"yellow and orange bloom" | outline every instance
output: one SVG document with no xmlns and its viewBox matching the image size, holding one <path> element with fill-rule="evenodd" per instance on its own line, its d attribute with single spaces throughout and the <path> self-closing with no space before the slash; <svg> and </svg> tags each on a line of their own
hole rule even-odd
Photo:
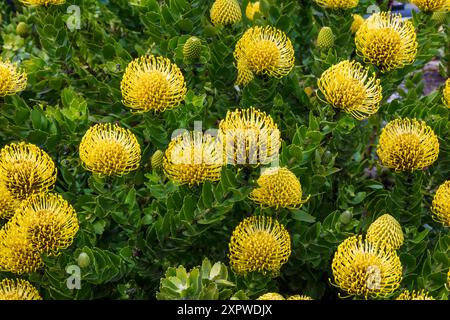
<svg viewBox="0 0 450 320">
<path fill-rule="evenodd" d="M 12 63 L 8 60 L 4 61 L 0 58 L 0 97 L 8 95 L 13 95 L 21 91 L 25 90 L 27 83 L 27 73 L 20 71 L 16 63 Z"/>
<path fill-rule="evenodd" d="M 242 14 L 240 6 L 238 0 L 216 0 L 213 4 L 210 11 L 210 15 L 211 21 L 213 25 L 229 25 L 234 24 L 242 20 Z"/>
<path fill-rule="evenodd" d="M 388 214 L 384 214 L 375 220 L 369 227 L 367 231 L 366 239 L 370 242 L 385 248 L 394 250 L 398 249 L 402 245 L 404 241 L 404 237 L 403 232 L 401 226 L 397 220 L 392 216 Z"/>
<path fill-rule="evenodd" d="M 432 202 L 432 210 L 433 218 L 444 225 L 450 228 L 450 179 L 441 184 L 438 188 Z"/>
</svg>

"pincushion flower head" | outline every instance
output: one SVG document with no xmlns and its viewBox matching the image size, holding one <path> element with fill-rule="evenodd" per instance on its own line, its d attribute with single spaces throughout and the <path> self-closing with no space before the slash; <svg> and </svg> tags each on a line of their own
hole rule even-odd
<svg viewBox="0 0 450 320">
<path fill-rule="evenodd" d="M 437 190 L 432 202 L 432 211 L 434 219 L 440 222 L 445 226 L 450 227 L 450 180 L 448 180 L 441 184 Z"/>
<path fill-rule="evenodd" d="M 360 15 L 356 14 L 353 14 L 353 21 L 351 25 L 351 31 L 354 35 L 356 33 L 364 22 L 364 18 Z"/>
<path fill-rule="evenodd" d="M 42 300 L 41 296 L 35 287 L 29 282 L 25 280 L 21 279 L 4 279 L 0 281 L 0 301 L 5 300 Z"/>
<path fill-rule="evenodd" d="M 294 50 L 291 42 L 284 32 L 271 26 L 260 27 L 256 26 L 247 30 L 239 40 L 236 45 L 234 55 L 238 68 L 245 65 L 247 69 L 256 75 L 266 75 L 271 77 L 280 78 L 286 76 L 292 69 L 294 65 Z M 245 60 L 244 64 L 238 62 Z"/>
<path fill-rule="evenodd" d="M 285 299 L 281 294 L 272 292 L 268 292 L 270 293 L 266 293 L 258 297 L 257 300 L 285 300 Z"/>
<path fill-rule="evenodd" d="M 0 183 L 7 189 L 14 199 L 22 200 L 31 195 L 31 194 L 43 192 L 52 188 L 56 181 L 57 171 L 55 164 L 47 153 L 35 145 L 23 142 L 8 144 L 0 150 Z"/>
<path fill-rule="evenodd" d="M 450 108 L 450 78 L 448 78 L 445 83 L 443 90 L 443 100 L 446 105 Z"/>
<path fill-rule="evenodd" d="M 450 8 L 450 1 L 448 0 L 410 0 L 410 2 L 418 7 L 421 11 L 428 12 L 445 12 L 449 10 Z"/>
<path fill-rule="evenodd" d="M 233 232 L 229 246 L 229 251 L 230 265 L 235 272 L 241 275 L 256 271 L 274 276 L 278 275 L 282 265 L 286 263 L 291 253 L 291 244 L 290 235 L 282 224 L 268 216 L 253 216 L 243 220 L 236 228 Z"/>
<path fill-rule="evenodd" d="M 364 68 L 360 63 L 353 61 L 346 60 L 330 67 L 324 71 L 318 81 L 318 86 L 326 101 L 335 108 L 340 109 L 359 120 L 365 119 L 378 111 L 380 102 L 382 98 L 382 88 L 380 84 L 380 80 L 376 78 L 374 73 L 370 77 L 368 68 Z"/>
<path fill-rule="evenodd" d="M 260 3 L 259 1 L 253 2 L 249 1 L 246 8 L 246 16 L 249 20 L 253 20 L 255 14 L 259 12 L 260 12 Z"/>
<path fill-rule="evenodd" d="M 362 236 L 351 236 L 343 241 L 338 247 L 332 262 L 332 269 L 334 280 L 334 285 L 344 291 L 350 296 L 355 296 L 367 298 L 386 297 L 395 291 L 399 287 L 402 277 L 402 266 L 399 258 L 396 252 L 379 246 L 362 239 Z"/>
<path fill-rule="evenodd" d="M 310 296 L 304 295 L 300 295 L 296 294 L 298 295 L 293 295 L 288 297 L 286 300 L 313 300 Z"/>
<path fill-rule="evenodd" d="M 240 6 L 238 0 L 216 0 L 213 4 L 210 11 L 210 15 L 211 21 L 213 25 L 227 25 L 234 24 L 242 20 L 242 14 Z"/>
<path fill-rule="evenodd" d="M 252 107 L 247 109 L 237 109 L 233 111 L 228 111 L 224 120 L 219 123 L 219 131 L 218 138 L 222 144 L 226 159 L 226 163 L 235 165 L 238 164 L 267 164 L 277 159 L 281 145 L 280 131 L 270 115 Z"/>
<path fill-rule="evenodd" d="M 25 5 L 30 6 L 40 6 L 55 5 L 59 5 L 64 4 L 66 0 L 18 0 Z"/>
<path fill-rule="evenodd" d="M 402 20 L 401 14 L 393 14 L 389 12 L 375 13 L 365 20 L 356 33 L 355 40 L 358 55 L 362 56 L 365 62 L 376 65 L 383 72 L 403 67 L 414 62 L 417 52 L 417 47 L 416 34 L 412 22 L 408 20 Z"/>
<path fill-rule="evenodd" d="M 31 249 L 47 255 L 57 255 L 61 249 L 65 249 L 72 244 L 74 238 L 79 228 L 77 216 L 75 211 L 71 205 L 59 195 L 48 193 L 34 195 L 23 201 L 17 209 L 16 213 L 5 228 L 7 233 L 11 229 L 16 229 L 26 236 Z"/>
<path fill-rule="evenodd" d="M 424 290 L 417 291 L 413 290 L 411 293 L 409 290 L 405 290 L 395 299 L 398 300 L 435 300 L 428 292 Z"/>
<path fill-rule="evenodd" d="M 265 170 L 257 180 L 258 187 L 251 192 L 249 197 L 254 201 L 262 205 L 263 206 L 279 208 L 279 207 L 286 208 L 298 208 L 309 199 L 302 200 L 302 189 L 299 179 L 289 169 L 285 168 L 273 167 Z"/>
<path fill-rule="evenodd" d="M 388 214 L 384 214 L 375 220 L 369 227 L 367 231 L 366 239 L 370 242 L 386 248 L 396 250 L 402 245 L 404 241 L 404 237 L 403 232 L 401 226 L 397 220 L 392 216 Z"/>
<path fill-rule="evenodd" d="M 153 111 L 158 112 L 177 107 L 184 100 L 186 92 L 186 85 L 183 75 L 177 65 L 173 63 L 168 59 L 160 56 L 149 55 L 138 58 L 129 63 L 125 71 L 121 84 L 122 100 L 123 104 L 137 112 L 144 112 Z"/>
<path fill-rule="evenodd" d="M 354 8 L 358 5 L 359 1 L 360 0 L 315 0 L 316 3 L 320 6 L 331 9 L 349 9 Z"/>
<path fill-rule="evenodd" d="M 141 159 L 141 149 L 136 137 L 130 130 L 123 128 L 116 124 L 105 123 L 103 124 L 97 124 L 88 129 L 81 141 L 79 148 L 80 158 L 85 168 L 94 173 L 103 176 L 121 176 L 137 169 Z"/>
<path fill-rule="evenodd" d="M 6 187 L 4 184 L 0 184 L 0 220 L 4 219 L 6 220 L 8 219 L 14 214 L 16 207 L 20 201 L 14 198 L 14 197 Z"/>
<path fill-rule="evenodd" d="M 9 61 L 8 60 L 4 61 L 0 57 L 0 97 L 8 95 L 13 95 L 25 89 L 27 85 L 27 75 L 25 72 L 21 72 L 16 64 Z"/>
<path fill-rule="evenodd" d="M 215 181 L 220 180 L 223 161 L 220 145 L 214 137 L 197 131 L 186 132 L 174 138 L 170 143 L 165 153 L 164 157 L 163 168 L 166 175 L 170 180 L 180 184 L 187 184 L 190 186 L 208 181 Z"/>
<path fill-rule="evenodd" d="M 377 149 L 377 153 L 383 165 L 397 171 L 406 171 L 410 172 L 418 169 L 422 169 L 432 164 L 437 160 L 439 152 L 439 142 L 437 137 L 431 127 L 427 126 L 425 122 L 414 119 L 402 118 L 389 122 L 382 130 Z"/>
</svg>

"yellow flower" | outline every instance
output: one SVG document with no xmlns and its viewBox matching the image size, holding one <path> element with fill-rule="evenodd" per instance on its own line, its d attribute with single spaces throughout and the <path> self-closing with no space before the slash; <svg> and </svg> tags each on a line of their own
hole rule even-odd
<svg viewBox="0 0 450 320">
<path fill-rule="evenodd" d="M 367 231 L 366 239 L 370 242 L 378 245 L 387 249 L 392 249 L 396 250 L 402 245 L 404 241 L 404 237 L 403 232 L 401 226 L 397 220 L 392 216 L 388 214 L 384 214 L 374 221 L 369 227 Z"/>
<path fill-rule="evenodd" d="M 445 83 L 445 85 L 443 91 L 443 99 L 445 104 L 450 108 L 450 78 L 448 78 Z"/>
<path fill-rule="evenodd" d="M 358 55 L 362 56 L 365 62 L 377 65 L 383 72 L 403 67 L 414 62 L 417 52 L 417 47 L 416 34 L 412 22 L 408 20 L 402 20 L 401 14 L 392 14 L 389 12 L 373 13 L 369 18 L 367 18 L 356 33 L 355 40 Z"/>
<path fill-rule="evenodd" d="M 190 186 L 207 181 L 215 181 L 220 180 L 222 165 L 222 156 L 220 146 L 217 140 L 212 136 L 196 131 L 191 131 L 178 136 L 171 141 L 165 153 L 164 158 L 163 168 L 166 175 L 169 179 L 180 184 L 187 184 Z"/>
<path fill-rule="evenodd" d="M 106 124 L 97 124 L 91 127 L 85 134 L 81 141 L 79 148 L 80 158 L 87 170 L 100 175 L 111 176 L 120 176 L 135 170 L 139 167 L 139 163 L 141 158 L 141 148 L 135 136 L 130 130 L 120 127 L 116 124 L 104 123 Z"/>
<path fill-rule="evenodd" d="M 271 26 L 262 27 L 256 26 L 247 30 L 237 43 L 235 48 L 234 55 L 239 67 L 239 61 L 244 60 L 249 70 L 257 75 L 266 75 L 277 78 L 285 76 L 291 71 L 294 65 L 294 50 L 290 40 L 285 33 Z"/>
<path fill-rule="evenodd" d="M 407 290 L 405 290 L 395 299 L 398 300 L 436 300 L 431 296 L 428 294 L 430 293 L 424 290 L 421 290 L 417 292 L 414 290 L 411 292 Z"/>
<path fill-rule="evenodd" d="M 41 6 L 46 5 L 44 6 L 51 5 L 59 5 L 64 4 L 66 0 L 18 0 L 25 5 L 30 6 Z"/>
<path fill-rule="evenodd" d="M 6 187 L 5 185 L 1 184 L 0 185 L 0 219 L 6 219 L 6 220 L 12 217 L 17 206 L 19 202 L 20 201 L 16 200 Z"/>
<path fill-rule="evenodd" d="M 132 61 L 126 68 L 121 84 L 121 90 L 123 98 L 122 103 L 137 112 L 147 112 L 151 110 L 158 112 L 177 107 L 185 98 L 186 90 L 186 84 L 182 73 L 176 64 L 171 63 L 169 59 L 159 56 L 143 56 Z"/>
<path fill-rule="evenodd" d="M 240 6 L 238 1 L 234 0 L 216 0 L 213 4 L 210 11 L 210 15 L 211 21 L 213 25 L 220 25 L 218 24 L 225 25 L 234 24 L 242 20 L 242 14 Z"/>
<path fill-rule="evenodd" d="M 320 6 L 331 9 L 349 9 L 354 8 L 358 5 L 359 1 L 360 0 L 315 0 L 316 3 Z"/>
<path fill-rule="evenodd" d="M 41 296 L 37 290 L 32 284 L 25 280 L 19 279 L 5 279 L 0 282 L 0 300 L 42 300 Z"/>
<path fill-rule="evenodd" d="M 52 188 L 56 181 L 57 171 L 54 163 L 48 154 L 35 145 L 22 142 L 18 143 L 13 143 L 4 147 L 0 151 L 0 184 L 4 185 L 15 199 L 20 200 L 24 199 L 32 194 L 43 192 Z"/>
<path fill-rule="evenodd" d="M 241 59 L 237 61 L 237 74 L 238 72 L 237 78 L 235 84 L 238 86 L 245 86 L 253 80 L 254 76 L 253 72 L 250 70 L 245 59 Z"/>
<path fill-rule="evenodd" d="M 364 18 L 360 15 L 356 14 L 353 14 L 353 21 L 351 27 L 351 31 L 352 33 L 356 33 L 364 22 Z"/>
<path fill-rule="evenodd" d="M 450 180 L 448 180 L 439 186 L 433 199 L 432 206 L 432 212 L 435 219 L 443 224 L 448 227 L 450 227 Z"/>
<path fill-rule="evenodd" d="M 450 1 L 448 0 L 410 0 L 411 3 L 415 5 L 422 11 L 427 12 L 431 12 L 448 11 L 450 7 Z"/>
<path fill-rule="evenodd" d="M 332 268 L 335 285 L 345 291 L 349 296 L 372 297 L 386 297 L 392 293 L 399 287 L 402 277 L 402 266 L 399 258 L 395 251 L 386 249 L 373 244 L 364 239 L 360 236 L 352 236 L 343 241 L 338 247 L 332 262 Z"/>
<path fill-rule="evenodd" d="M 230 255 L 229 253 L 230 265 L 237 274 L 244 274 L 256 271 L 271 274 L 273 277 L 278 275 L 282 265 L 286 263 L 291 253 L 291 243 L 290 236 L 285 227 L 276 220 L 272 220 L 272 217 L 260 216 L 253 216 L 243 220 L 236 228 L 233 233 L 229 245 Z"/>
<path fill-rule="evenodd" d="M 20 274 L 34 272 L 40 269 L 43 265 L 40 253 L 31 247 L 27 236 L 19 226 L 12 224 L 10 220 L 0 231 L 0 270 Z"/>
<path fill-rule="evenodd" d="M 388 123 L 382 130 L 377 149 L 377 153 L 383 165 L 398 171 L 412 171 L 418 169 L 422 169 L 434 163 L 438 157 L 439 151 L 439 142 L 437 137 L 431 128 L 423 121 L 419 121 L 412 119 L 405 118 L 403 119 L 396 119 Z"/>
<path fill-rule="evenodd" d="M 75 211 L 71 205 L 59 195 L 55 194 L 38 194 L 30 197 L 21 203 L 15 215 L 5 227 L 8 233 L 11 228 L 19 232 L 23 233 L 26 237 L 32 250 L 49 255 L 57 255 L 60 250 L 65 249 L 71 245 L 76 234 L 79 228 L 77 216 Z"/>
<path fill-rule="evenodd" d="M 278 159 L 279 151 L 281 144 L 280 132 L 276 124 L 271 117 L 264 112 L 252 107 L 247 109 L 237 109 L 234 111 L 228 111 L 225 119 L 219 123 L 219 130 L 218 139 L 222 144 L 226 163 L 235 165 L 238 164 L 268 164 Z"/>
<path fill-rule="evenodd" d="M 346 60 L 330 67 L 324 71 L 318 81 L 318 87 L 328 103 L 332 105 L 334 108 L 341 109 L 355 118 L 361 120 L 366 118 L 378 111 L 380 102 L 382 98 L 382 88 L 380 84 L 380 80 L 376 78 L 374 72 L 370 78 L 368 68 L 364 68 L 360 63 L 353 61 Z"/>
<path fill-rule="evenodd" d="M 246 8 L 246 16 L 249 20 L 253 20 L 255 14 L 259 12 L 260 12 L 260 1 L 252 2 L 249 1 Z"/>
<path fill-rule="evenodd" d="M 17 65 L 8 61 L 9 60 L 3 61 L 0 57 L 0 97 L 8 95 L 13 95 L 25 89 L 27 85 L 27 73 L 19 71 Z"/>
<path fill-rule="evenodd" d="M 270 207 L 275 207 L 277 210 L 279 207 L 286 208 L 298 208 L 309 199 L 302 200 L 302 188 L 299 180 L 289 169 L 285 168 L 274 167 L 266 169 L 258 179 L 257 183 L 259 187 L 254 189 L 249 196 L 252 200 L 262 205 Z"/>
<path fill-rule="evenodd" d="M 292 295 L 287 298 L 287 300 L 314 300 L 310 297 L 305 295 Z"/>
<path fill-rule="evenodd" d="M 285 299 L 281 294 L 277 293 L 266 293 L 257 298 L 257 300 L 285 300 Z"/>
</svg>

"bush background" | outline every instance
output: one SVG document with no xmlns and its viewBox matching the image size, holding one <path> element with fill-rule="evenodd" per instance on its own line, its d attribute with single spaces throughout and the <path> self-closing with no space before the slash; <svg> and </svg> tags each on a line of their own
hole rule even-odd
<svg viewBox="0 0 450 320">
<path fill-rule="evenodd" d="M 316 299 L 336 299 L 339 291 L 331 285 L 331 259 L 338 244 L 350 235 L 365 232 L 369 224 L 386 211 L 402 222 L 406 242 L 399 251 L 404 270 L 403 288 L 428 290 L 436 298 L 448 299 L 448 292 L 444 287 L 449 266 L 450 237 L 447 229 L 432 220 L 430 213 L 431 200 L 437 187 L 450 177 L 449 109 L 444 106 L 440 89 L 424 96 L 423 66 L 432 59 L 439 59 L 441 77 L 449 77 L 449 18 L 441 29 L 425 13 L 413 14 L 419 45 L 417 58 L 413 65 L 380 76 L 383 88 L 383 103 L 378 113 L 365 121 L 358 121 L 305 94 L 304 87 L 317 88 L 316 82 L 321 73 L 334 63 L 349 58 L 358 60 L 350 27 L 353 13 L 366 14 L 368 6 L 376 2 L 364 0 L 351 12 L 334 12 L 320 8 L 311 1 L 262 1 L 262 16 L 252 22 L 246 19 L 231 27 L 212 27 L 209 18 L 210 1 L 171 0 L 167 1 L 142 0 L 140 6 L 125 1 L 70 0 L 63 6 L 27 8 L 14 1 L 0 2 L 2 16 L 0 45 L 2 57 L 20 61 L 28 74 L 28 88 L 19 95 L 6 97 L 0 101 L 0 146 L 22 140 L 38 145 L 49 153 L 59 168 L 56 190 L 76 208 L 81 227 L 73 245 L 56 258 L 46 258 L 43 271 L 24 276 L 37 286 L 45 299 L 154 299 L 164 272 L 170 266 L 184 265 L 187 269 L 200 264 L 204 257 L 228 264 L 228 243 L 232 231 L 243 218 L 258 212 L 276 214 L 269 209 L 261 209 L 247 198 L 261 171 L 254 169 L 225 167 L 220 183 L 206 183 L 197 187 L 177 186 L 150 168 L 149 159 L 156 149 L 165 149 L 174 130 L 180 128 L 193 129 L 194 121 L 202 121 L 203 129 L 214 128 L 230 108 L 255 106 L 271 114 L 282 133 L 281 165 L 287 166 L 300 178 L 305 194 L 311 194 L 311 199 L 299 210 L 281 210 L 277 216 L 287 227 L 293 242 L 292 255 L 278 278 L 252 277 L 234 279 L 238 288 L 252 298 L 269 291 L 291 294 L 307 294 Z M 147 53 L 166 56 L 181 67 L 189 88 L 185 102 L 179 108 L 159 114 L 133 114 L 121 104 L 120 82 L 126 66 L 132 59 Z M 245 30 L 253 24 L 270 24 L 286 32 L 294 45 L 296 61 L 293 71 L 282 80 L 257 78 L 241 91 L 234 89 L 236 70 L 232 53 L 236 42 Z M 381 127 L 387 122 L 400 116 L 414 117 L 426 121 L 440 138 L 440 157 L 430 168 L 411 174 L 398 174 L 382 168 L 376 156 L 376 146 Z M 81 138 L 89 127 L 96 122 L 117 122 L 137 135 L 143 151 L 141 168 L 125 177 L 112 179 L 96 178 L 82 168 L 77 151 Z M 91 257 L 91 265 L 82 270 L 82 290 L 69 290 L 66 286 L 66 266 L 76 264 L 78 254 L 83 251 Z M 202 57 L 195 63 L 183 62 L 182 47 L 191 34 L 203 40 Z M 313 43 L 321 26 L 330 26 L 337 37 L 335 47 L 327 51 L 319 51 Z M 81 8 L 81 29 L 72 31 L 65 26 L 71 15 L 66 9 L 73 4 Z M 22 37 L 16 34 L 16 25 L 22 21 L 29 26 L 29 35 Z M 345 224 L 339 217 L 346 211 L 353 213 L 351 221 Z M 386 101 L 396 91 L 398 100 Z M 379 4 L 382 10 L 387 10 L 387 1 Z M 240 7 L 245 8 L 248 1 L 243 0 Z M 1 272 L 0 277 L 12 276 Z"/>
</svg>

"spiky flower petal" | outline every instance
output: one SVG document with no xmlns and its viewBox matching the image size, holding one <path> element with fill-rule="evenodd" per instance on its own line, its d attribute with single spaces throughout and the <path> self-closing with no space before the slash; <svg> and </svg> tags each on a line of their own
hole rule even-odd
<svg viewBox="0 0 450 320">
<path fill-rule="evenodd" d="M 402 20 L 401 14 L 393 14 L 389 12 L 383 12 L 379 13 L 375 13 L 365 20 L 357 32 L 355 38 L 356 47 L 358 55 L 363 57 L 365 62 L 377 65 L 383 72 L 403 67 L 414 62 L 417 52 L 417 47 L 416 34 L 412 22 L 408 20 Z"/>
<path fill-rule="evenodd" d="M 320 6 L 331 9 L 349 9 L 354 8 L 358 5 L 359 1 L 360 0 L 315 0 L 316 3 Z"/>
<path fill-rule="evenodd" d="M 445 85 L 443 89 L 443 100 L 445 104 L 446 104 L 449 109 L 450 107 L 450 78 L 448 78 L 445 83 Z"/>
<path fill-rule="evenodd" d="M 340 109 L 359 120 L 365 119 L 378 111 L 380 102 L 382 98 L 382 88 L 380 84 L 380 80 L 376 78 L 374 72 L 370 78 L 368 68 L 364 68 L 360 63 L 353 61 L 346 60 L 330 67 L 324 71 L 318 81 L 318 86 L 325 98 L 325 100 L 335 108 Z"/>
<path fill-rule="evenodd" d="M 81 141 L 79 148 L 80 158 L 85 168 L 90 171 L 97 174 L 107 176 L 120 176 L 135 170 L 139 167 L 141 156 L 141 148 L 135 136 L 130 130 L 120 127 L 116 124 L 105 123 L 103 124 L 97 124 L 88 129 Z"/>
<path fill-rule="evenodd" d="M 0 301 L 3 300 L 42 300 L 41 296 L 37 290 L 32 284 L 25 280 L 21 279 L 3 279 L 0 283 Z"/>
<path fill-rule="evenodd" d="M 187 132 L 178 136 L 171 141 L 165 153 L 163 167 L 165 173 L 168 178 L 180 184 L 187 184 L 190 186 L 208 181 L 215 181 L 220 180 L 223 161 L 220 145 L 214 137 L 197 131 Z"/>
<path fill-rule="evenodd" d="M 428 12 L 444 12 L 449 10 L 450 8 L 450 1 L 448 0 L 410 0 L 410 2 L 418 7 L 421 11 Z"/>
<path fill-rule="evenodd" d="M 8 95 L 13 95 L 25 89 L 27 85 L 27 75 L 25 72 L 21 72 L 18 68 L 17 64 L 12 63 L 8 60 L 4 61 L 0 58 L 0 97 Z"/>
<path fill-rule="evenodd" d="M 255 271 L 267 273 L 273 276 L 277 276 L 283 264 L 286 263 L 291 253 L 291 242 L 289 234 L 283 225 L 270 217 L 264 216 L 253 216 L 243 220 L 236 228 L 233 232 L 229 246 L 230 252 L 229 256 L 230 260 L 230 265 L 235 272 L 239 274 L 244 274 Z"/>
<path fill-rule="evenodd" d="M 202 44 L 200 39 L 194 36 L 188 38 L 183 47 L 183 54 L 184 58 L 188 60 L 192 60 L 196 59 L 200 57 Z"/>
<path fill-rule="evenodd" d="M 433 199 L 432 205 L 432 209 L 433 217 L 438 221 L 445 225 L 445 226 L 450 227 L 450 180 L 448 180 L 439 186 Z"/>
<path fill-rule="evenodd" d="M 392 216 L 388 214 L 384 214 L 375 220 L 369 227 L 367 233 L 366 239 L 372 243 L 388 249 L 392 249 L 396 250 L 402 245 L 404 241 L 404 237 L 403 232 L 401 226 L 397 220 Z"/>
<path fill-rule="evenodd" d="M 325 50 L 330 48 L 334 46 L 334 43 L 335 37 L 331 28 L 326 26 L 321 28 L 318 34 L 317 41 L 317 47 Z"/>
<path fill-rule="evenodd" d="M 33 194 L 43 192 L 52 188 L 56 181 L 57 171 L 56 167 L 49 155 L 34 144 L 30 144 L 23 142 L 18 143 L 12 143 L 4 147 L 0 151 L 0 184 L 3 184 L 13 197 L 18 200 L 22 200 Z"/>
<path fill-rule="evenodd" d="M 218 138 L 222 145 L 227 164 L 267 164 L 278 159 L 279 151 L 281 145 L 280 132 L 276 124 L 270 116 L 259 110 L 252 107 L 247 109 L 237 109 L 233 111 L 228 111 L 225 119 L 219 123 L 219 131 Z"/>
<path fill-rule="evenodd" d="M 383 165 L 388 167 L 397 171 L 412 171 L 418 169 L 422 169 L 432 164 L 437 160 L 439 152 L 439 142 L 437 137 L 431 127 L 427 126 L 425 122 L 412 119 L 405 118 L 403 119 L 396 119 L 388 123 L 382 130 L 377 149 L 377 153 Z"/>
<path fill-rule="evenodd" d="M 356 14 L 353 14 L 353 21 L 351 27 L 351 31 L 354 35 L 356 33 L 364 22 L 364 18 L 360 15 Z"/>
<path fill-rule="evenodd" d="M 414 289 L 411 293 L 409 290 L 405 290 L 395 299 L 398 300 L 435 300 L 427 291 L 423 290 L 417 291 L 417 293 Z"/>
<path fill-rule="evenodd" d="M 285 299 L 281 294 L 277 293 L 269 292 L 270 293 L 266 293 L 257 298 L 257 300 L 285 300 Z"/>
<path fill-rule="evenodd" d="M 154 111 L 158 112 L 177 107 L 184 99 L 187 90 L 183 75 L 177 65 L 172 63 L 169 59 L 159 56 L 143 56 L 130 62 L 125 71 L 121 84 L 121 90 L 123 98 L 123 104 L 137 112 L 143 112 Z"/>
<path fill-rule="evenodd" d="M 310 297 L 305 295 L 291 295 L 293 296 L 289 296 L 286 300 L 314 300 Z"/>
<path fill-rule="evenodd" d="M 253 2 L 249 1 L 246 8 L 246 16 L 249 20 L 253 20 L 255 14 L 259 12 L 260 12 L 260 3 L 259 1 Z"/>
<path fill-rule="evenodd" d="M 210 15 L 211 21 L 213 25 L 227 25 L 234 24 L 242 20 L 242 14 L 240 6 L 238 1 L 234 0 L 216 0 L 213 4 L 210 11 Z"/>
<path fill-rule="evenodd" d="M 285 168 L 274 167 L 266 169 L 258 179 L 257 183 L 259 187 L 255 188 L 249 195 L 250 199 L 264 206 L 279 208 L 279 207 L 286 208 L 297 208 L 302 206 L 307 200 L 302 200 L 302 189 L 299 179 L 289 169 Z"/>
<path fill-rule="evenodd" d="M 402 267 L 400 259 L 394 250 L 390 250 L 380 247 L 362 239 L 362 236 L 352 236 L 343 241 L 338 247 L 332 262 L 332 268 L 335 285 L 351 296 L 367 297 L 386 297 L 392 293 L 399 287 L 402 277 Z"/>
<path fill-rule="evenodd" d="M 244 60 L 248 70 L 257 75 L 266 75 L 277 78 L 285 76 L 291 71 L 294 65 L 294 51 L 290 40 L 285 33 L 271 26 L 262 27 L 257 26 L 249 28 L 239 40 L 236 45 L 234 56 L 238 64 L 238 69 L 240 60 Z"/>
<path fill-rule="evenodd" d="M 29 6 L 39 6 L 56 5 L 60 5 L 65 3 L 67 1 L 65 0 L 18 0 L 23 4 Z"/>
</svg>

